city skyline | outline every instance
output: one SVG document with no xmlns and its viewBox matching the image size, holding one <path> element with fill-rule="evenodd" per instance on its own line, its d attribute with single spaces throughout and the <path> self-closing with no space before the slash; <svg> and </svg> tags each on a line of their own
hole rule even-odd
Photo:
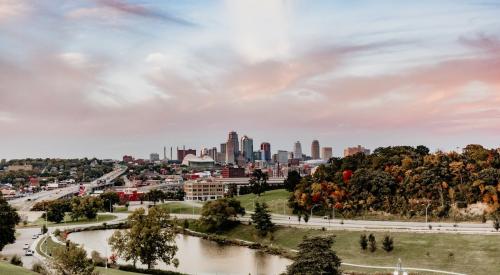
<svg viewBox="0 0 500 275">
<path fill-rule="evenodd" d="M 492 149 L 500 145 L 500 4 L 472 1 L 423 1 L 408 3 L 393 1 L 319 1 L 312 3 L 305 1 L 169 1 L 131 0 L 47 1 L 8 0 L 0 2 L 0 158 L 51 157 L 78 157 L 119 158 L 126 153 L 146 158 L 153 152 L 161 153 L 163 146 L 212 147 L 224 142 L 230 130 L 253 137 L 254 150 L 260 142 L 270 142 L 273 150 L 292 150 L 293 142 L 300 140 L 304 150 L 316 138 L 322 146 L 332 146 L 334 156 L 342 156 L 342 149 L 360 144 L 369 149 L 394 145 L 425 145 L 431 149 L 454 150 L 470 144 L 481 144 Z"/>
</svg>

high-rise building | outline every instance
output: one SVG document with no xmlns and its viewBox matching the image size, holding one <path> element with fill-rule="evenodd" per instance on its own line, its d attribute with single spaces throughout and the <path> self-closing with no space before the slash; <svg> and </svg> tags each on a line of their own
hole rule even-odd
<svg viewBox="0 0 500 275">
<path fill-rule="evenodd" d="M 246 135 L 241 138 L 241 152 L 246 161 L 253 162 L 253 139 L 248 137 Z"/>
<path fill-rule="evenodd" d="M 219 151 L 217 161 L 221 163 L 225 163 L 226 161 L 226 143 L 221 143 L 220 146 L 220 153 Z"/>
<path fill-rule="evenodd" d="M 150 156 L 150 161 L 154 162 L 155 161 L 159 161 L 160 159 L 159 154 L 157 153 L 151 153 Z"/>
<path fill-rule="evenodd" d="M 356 147 L 349 147 L 345 149 L 344 150 L 344 157 L 350 156 L 358 153 L 362 153 L 366 155 L 368 155 L 370 154 L 370 150 L 363 147 L 364 146 L 359 145 Z"/>
<path fill-rule="evenodd" d="M 296 141 L 294 144 L 294 159 L 298 159 L 301 160 L 302 158 L 302 152 L 301 145 L 300 141 Z"/>
<path fill-rule="evenodd" d="M 259 161 L 262 160 L 262 156 L 261 151 L 256 151 L 254 152 L 253 153 L 253 157 L 254 161 L 259 160 Z"/>
<path fill-rule="evenodd" d="M 319 141 L 314 139 L 311 145 L 311 155 L 312 159 L 320 159 L 320 148 Z"/>
<path fill-rule="evenodd" d="M 288 162 L 288 153 L 287 151 L 279 150 L 277 152 L 277 162 L 280 164 L 287 164 Z"/>
<path fill-rule="evenodd" d="M 236 159 L 239 154 L 239 145 L 238 136 L 236 132 L 235 131 L 231 131 L 228 136 L 228 140 L 226 144 L 226 163 L 231 164 L 235 164 Z"/>
<path fill-rule="evenodd" d="M 167 160 L 166 151 L 166 146 L 164 146 L 163 151 L 163 159 L 166 160 Z"/>
<path fill-rule="evenodd" d="M 263 154 L 262 159 L 269 162 L 270 160 L 271 162 L 271 147 L 270 143 L 266 142 L 262 142 L 260 147 L 261 151 L 264 151 L 264 156 Z"/>
<path fill-rule="evenodd" d="M 322 147 L 321 150 L 321 158 L 324 160 L 328 160 L 333 157 L 332 151 L 332 147 Z"/>
<path fill-rule="evenodd" d="M 212 147 L 212 148 L 207 150 L 207 155 L 211 157 L 212 159 L 217 160 L 218 156 L 217 152 L 217 148 L 216 147 Z"/>
</svg>

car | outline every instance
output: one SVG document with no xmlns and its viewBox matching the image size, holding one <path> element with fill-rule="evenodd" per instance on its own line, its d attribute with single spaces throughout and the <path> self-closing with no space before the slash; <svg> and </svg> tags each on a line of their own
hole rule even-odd
<svg viewBox="0 0 500 275">
<path fill-rule="evenodd" d="M 32 237 L 32 239 L 36 239 L 40 236 L 38 234 L 34 234 Z"/>
<path fill-rule="evenodd" d="M 28 243 L 25 243 L 23 249 L 24 250 L 28 250 L 30 246 Z"/>
<path fill-rule="evenodd" d="M 26 249 L 25 256 L 33 256 L 34 252 L 33 250 L 28 249 L 27 251 Z"/>
</svg>

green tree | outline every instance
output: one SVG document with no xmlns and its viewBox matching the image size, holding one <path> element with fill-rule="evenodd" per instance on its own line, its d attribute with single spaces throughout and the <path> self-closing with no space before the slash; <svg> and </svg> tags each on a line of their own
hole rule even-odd
<svg viewBox="0 0 500 275">
<path fill-rule="evenodd" d="M 146 192 L 146 200 L 151 201 L 152 201 L 155 206 L 156 204 L 156 202 L 163 201 L 164 201 L 165 197 L 165 193 L 162 191 L 158 189 L 152 189 L 154 190 L 150 190 L 147 194 Z"/>
<path fill-rule="evenodd" d="M 383 248 L 386 252 L 390 252 L 394 249 L 393 238 L 388 235 L 385 235 L 383 241 L 382 246 L 383 244 Z"/>
<path fill-rule="evenodd" d="M 259 197 L 261 193 L 265 192 L 268 188 L 269 187 L 267 182 L 268 178 L 268 174 L 261 171 L 263 170 L 259 169 L 255 169 L 253 172 L 251 177 L 249 181 L 252 191 L 252 193 L 257 194 Z"/>
<path fill-rule="evenodd" d="M 360 234 L 360 238 L 359 243 L 362 250 L 367 250 L 368 244 L 368 240 L 366 234 L 362 234 L 361 236 Z"/>
<path fill-rule="evenodd" d="M 79 247 L 75 244 L 68 241 L 66 246 L 58 246 L 53 249 L 51 263 L 54 270 L 61 274 L 68 274 L 89 275 L 94 274 L 94 266 L 91 261 L 92 260 L 87 259 L 87 253 L 83 248 Z"/>
<path fill-rule="evenodd" d="M 299 245 L 299 250 L 294 262 L 290 265 L 287 268 L 286 274 L 293 275 L 317 275 L 324 274 L 339 275 L 343 272 L 340 270 L 341 260 L 332 249 L 332 245 L 334 244 L 334 236 L 318 236 L 309 238 L 305 237 L 303 241 Z"/>
<path fill-rule="evenodd" d="M 256 202 L 255 205 L 255 210 L 253 214 L 251 216 L 252 221 L 261 236 L 265 236 L 270 232 L 272 232 L 274 228 L 274 224 L 272 223 L 271 218 L 270 212 L 266 203 L 262 203 Z"/>
<path fill-rule="evenodd" d="M 120 198 L 118 194 L 117 193 L 112 191 L 108 191 L 103 193 L 99 196 L 101 199 L 103 203 L 103 208 L 106 212 L 107 211 L 113 212 L 113 205 L 117 204 L 120 202 Z"/>
<path fill-rule="evenodd" d="M 493 226 L 496 231 L 498 231 L 500 228 L 500 222 L 498 217 L 495 217 L 494 221 L 493 219 Z"/>
<path fill-rule="evenodd" d="M 213 232 L 218 231 L 222 231 L 229 228 L 232 225 L 238 221 L 235 218 L 239 215 L 245 215 L 245 209 L 241 205 L 240 201 L 232 198 L 223 198 L 216 200 L 207 202 L 203 205 L 200 220 L 201 223 L 206 226 L 208 231 Z"/>
<path fill-rule="evenodd" d="M 376 240 L 374 235 L 372 234 L 371 233 L 368 237 L 369 247 L 370 252 L 375 252 L 377 248 Z"/>
<path fill-rule="evenodd" d="M 123 231 L 117 231 L 111 236 L 109 243 L 118 256 L 122 257 L 126 260 L 132 260 L 135 266 L 138 259 L 142 264 L 146 264 L 149 270 L 160 260 L 167 265 L 173 264 L 178 267 L 178 260 L 174 257 L 177 251 L 177 247 L 175 244 L 175 229 L 169 223 L 170 217 L 166 208 L 157 207 L 153 207 L 148 210 L 147 216 L 143 208 L 136 210 L 127 218 L 130 229 Z"/>
<path fill-rule="evenodd" d="M 71 206 L 71 216 L 73 220 L 77 220 L 81 217 L 85 216 L 88 219 L 95 219 L 99 210 L 103 208 L 103 201 L 97 197 L 86 196 L 84 197 L 76 197 L 72 199 Z"/>
<path fill-rule="evenodd" d="M 300 173 L 294 170 L 293 170 L 288 172 L 288 175 L 284 182 L 285 188 L 287 191 L 292 192 L 294 191 L 296 186 L 300 183 L 301 179 Z"/>
<path fill-rule="evenodd" d="M 41 234 L 46 234 L 48 230 L 47 226 L 44 224 L 43 226 L 42 224 L 41 230 Z"/>
<path fill-rule="evenodd" d="M 10 206 L 0 193 L 0 248 L 0 252 L 4 247 L 5 245 L 9 244 L 14 243 L 15 239 L 15 227 L 21 220 L 15 209 Z"/>
</svg>

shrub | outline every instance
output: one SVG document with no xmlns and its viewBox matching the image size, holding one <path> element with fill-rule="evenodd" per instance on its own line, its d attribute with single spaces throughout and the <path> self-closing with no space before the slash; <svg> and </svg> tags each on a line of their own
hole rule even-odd
<svg viewBox="0 0 500 275">
<path fill-rule="evenodd" d="M 59 229 L 55 229 L 53 233 L 53 235 L 57 237 L 60 236 L 61 232 Z"/>
<path fill-rule="evenodd" d="M 393 238 L 387 235 L 384 236 L 383 245 L 383 249 L 387 252 L 389 252 L 393 250 L 394 248 L 393 242 Z"/>
<path fill-rule="evenodd" d="M 15 255 L 10 259 L 10 263 L 17 266 L 23 266 L 23 264 L 20 256 L 16 255 Z"/>
<path fill-rule="evenodd" d="M 94 251 L 91 252 L 91 257 L 92 261 L 95 266 L 101 266 L 101 267 L 105 266 L 107 258 L 101 257 L 100 253 L 94 250 Z"/>
<path fill-rule="evenodd" d="M 120 265 L 118 269 L 124 271 L 140 273 L 146 274 L 161 275 L 181 275 L 183 274 L 178 272 L 165 270 L 149 269 L 145 269 L 137 268 L 132 265 Z"/>
<path fill-rule="evenodd" d="M 32 271 L 33 271 L 40 274 L 44 275 L 48 275 L 49 274 L 45 268 L 41 263 L 37 262 L 38 263 L 34 263 L 32 267 Z"/>
<path fill-rule="evenodd" d="M 374 235 L 372 234 L 371 233 L 368 237 L 369 246 L 370 252 L 375 252 L 377 248 L 376 240 Z"/>
<path fill-rule="evenodd" d="M 362 250 L 367 250 L 368 244 L 368 240 L 366 234 L 362 234 L 360 237 L 359 243 Z"/>
</svg>

